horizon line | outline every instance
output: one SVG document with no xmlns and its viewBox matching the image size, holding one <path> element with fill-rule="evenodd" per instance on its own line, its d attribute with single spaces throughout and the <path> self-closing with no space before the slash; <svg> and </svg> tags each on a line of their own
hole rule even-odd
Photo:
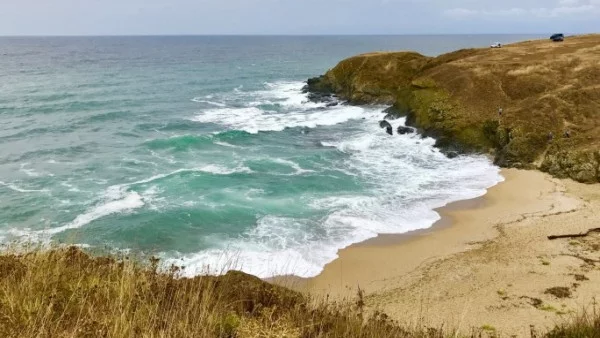
<svg viewBox="0 0 600 338">
<path fill-rule="evenodd" d="M 471 35 L 473 36 L 496 35 L 542 35 L 553 34 L 553 32 L 521 33 L 505 33 L 491 32 L 489 33 L 420 33 L 368 34 L 363 34 L 359 33 L 355 34 L 271 34 L 182 34 L 97 34 L 83 35 L 73 34 L 39 35 L 34 34 L 12 35 L 0 35 L 0 38 L 21 38 L 34 37 L 41 38 L 64 37 L 333 37 L 346 36 L 350 37 L 363 36 L 447 36 Z M 576 35 L 599 34 L 589 32 L 587 33 L 564 33 L 568 35 Z"/>
</svg>

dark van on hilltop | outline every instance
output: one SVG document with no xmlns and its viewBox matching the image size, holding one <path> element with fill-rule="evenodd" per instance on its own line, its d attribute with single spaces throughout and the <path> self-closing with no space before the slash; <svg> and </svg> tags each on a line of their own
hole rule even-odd
<svg viewBox="0 0 600 338">
<path fill-rule="evenodd" d="M 557 34 L 553 34 L 550 38 L 552 41 L 556 42 L 560 42 L 564 41 L 564 35 L 561 33 Z"/>
</svg>

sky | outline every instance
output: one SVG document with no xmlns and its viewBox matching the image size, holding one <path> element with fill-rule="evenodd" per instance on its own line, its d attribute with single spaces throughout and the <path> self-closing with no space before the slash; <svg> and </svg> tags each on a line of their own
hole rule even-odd
<svg viewBox="0 0 600 338">
<path fill-rule="evenodd" d="M 583 33 L 600 32 L 600 0 L 358 0 L 0 0 L 0 35 L 169 35 L 173 34 L 228 35 L 264 34 L 272 35 L 355 34 L 375 34 L 540 33 L 562 32 L 567 33 Z"/>
</svg>

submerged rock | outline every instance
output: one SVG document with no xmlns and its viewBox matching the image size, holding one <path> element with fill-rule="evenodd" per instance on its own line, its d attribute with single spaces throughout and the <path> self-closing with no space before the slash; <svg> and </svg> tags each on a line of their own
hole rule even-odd
<svg viewBox="0 0 600 338">
<path fill-rule="evenodd" d="M 399 126 L 397 129 L 397 133 L 401 135 L 413 133 L 415 132 L 415 129 L 411 128 L 413 127 Z"/>
<path fill-rule="evenodd" d="M 448 158 L 453 159 L 459 156 L 460 154 L 458 152 L 454 151 L 449 151 L 444 153 Z"/>
<path fill-rule="evenodd" d="M 382 112 L 386 114 L 384 118 L 386 120 L 395 120 L 401 117 L 407 116 L 405 115 L 407 114 L 401 111 L 396 107 L 395 106 L 391 106 Z"/>
</svg>

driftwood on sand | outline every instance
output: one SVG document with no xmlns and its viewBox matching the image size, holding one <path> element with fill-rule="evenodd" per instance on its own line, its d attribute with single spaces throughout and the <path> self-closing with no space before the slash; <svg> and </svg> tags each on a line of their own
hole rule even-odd
<svg viewBox="0 0 600 338">
<path fill-rule="evenodd" d="M 576 238 L 585 237 L 589 235 L 594 232 L 600 232 L 600 228 L 593 228 L 584 233 L 574 234 L 556 235 L 548 236 L 548 239 L 551 240 L 566 238 Z"/>
</svg>

